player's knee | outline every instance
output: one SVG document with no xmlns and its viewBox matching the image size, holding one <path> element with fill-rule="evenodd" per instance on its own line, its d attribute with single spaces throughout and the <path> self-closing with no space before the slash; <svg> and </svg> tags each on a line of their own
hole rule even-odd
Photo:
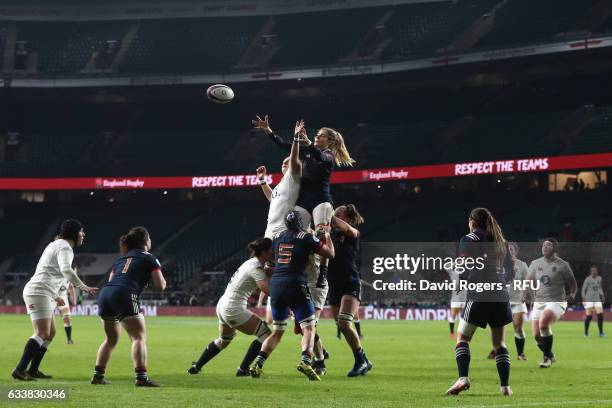
<svg viewBox="0 0 612 408">
<path fill-rule="evenodd" d="M 266 338 L 271 334 L 271 330 L 267 323 L 263 321 L 260 321 L 256 329 L 254 334 L 259 341 L 259 342 L 263 343 Z"/>
<path fill-rule="evenodd" d="M 473 336 L 477 328 L 477 326 L 471 323 L 470 323 L 463 319 L 461 319 L 459 324 L 458 331 L 458 332 L 460 336 L 460 340 L 463 339 L 463 341 L 467 341 L 469 342 Z"/>
<path fill-rule="evenodd" d="M 314 315 L 312 315 L 300 321 L 300 326 L 303 331 L 306 330 L 310 330 L 314 329 L 316 323 L 316 319 Z"/>
<path fill-rule="evenodd" d="M 552 335 L 552 328 L 549 326 L 545 326 L 547 327 L 540 327 L 540 333 L 541 337 L 548 337 Z"/>
<path fill-rule="evenodd" d="M 286 321 L 273 321 L 273 335 L 280 337 L 287 327 L 287 325 Z"/>
<path fill-rule="evenodd" d="M 354 319 L 353 315 L 349 313 L 339 313 L 337 322 L 338 326 L 340 329 L 342 331 L 350 329 Z"/>
<path fill-rule="evenodd" d="M 236 334 L 235 333 L 231 335 L 223 335 L 218 338 L 214 340 L 215 345 L 221 350 L 225 349 L 231 343 L 234 338 Z"/>
<path fill-rule="evenodd" d="M 518 339 L 525 339 L 525 334 L 524 330 L 516 330 L 514 336 Z"/>
</svg>

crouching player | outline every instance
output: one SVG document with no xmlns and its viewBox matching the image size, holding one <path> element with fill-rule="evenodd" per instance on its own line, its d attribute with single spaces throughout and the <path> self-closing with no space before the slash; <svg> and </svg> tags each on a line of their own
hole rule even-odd
<svg viewBox="0 0 612 408">
<path fill-rule="evenodd" d="M 143 227 L 134 227 L 122 238 L 121 245 L 127 252 L 118 259 L 113 266 L 109 281 L 101 290 L 98 301 L 99 313 L 102 320 L 106 337 L 98 350 L 92 384 L 110 384 L 104 377 L 106 367 L 119 338 L 121 324 L 124 328 L 132 341 L 131 355 L 135 369 L 136 386 L 157 387 L 161 385 L 149 379 L 147 372 L 147 358 L 146 329 L 143 315 L 140 311 L 140 294 L 150 280 L 156 289 L 164 290 L 166 286 L 159 261 L 150 252 L 152 243 L 148 231 Z"/>
<path fill-rule="evenodd" d="M 314 252 L 322 256 L 330 258 L 334 258 L 334 249 L 329 233 L 325 231 L 325 243 L 321 242 L 318 238 L 304 231 L 299 214 L 290 210 L 285 219 L 287 230 L 279 234 L 274 240 L 275 269 L 270 281 L 270 291 L 273 321 L 273 332 L 264 342 L 256 359 L 250 370 L 252 377 L 260 377 L 263 371 L 263 366 L 266 360 L 280 342 L 286 328 L 290 310 L 294 313 L 295 318 L 300 324 L 303 334 L 301 345 L 301 361 L 296 368 L 311 380 L 321 380 L 311 366 L 315 332 L 315 313 L 307 283 L 307 279 L 305 271 L 309 256 Z"/>
<path fill-rule="evenodd" d="M 194 362 L 188 372 L 192 374 L 198 374 L 203 366 L 228 346 L 235 336 L 237 330 L 248 335 L 255 335 L 256 339 L 251 343 L 243 361 L 237 371 L 236 376 L 249 376 L 249 366 L 261 350 L 262 344 L 271 332 L 267 324 L 258 316 L 247 309 L 248 299 L 258 287 L 263 293 L 268 293 L 268 278 L 264 265 L 273 260 L 272 240 L 268 238 L 261 238 L 249 243 L 252 257 L 241 265 L 231 279 L 223 295 L 217 303 L 217 314 L 219 321 L 219 338 L 211 342 L 204 350 L 197 362 Z"/>
</svg>

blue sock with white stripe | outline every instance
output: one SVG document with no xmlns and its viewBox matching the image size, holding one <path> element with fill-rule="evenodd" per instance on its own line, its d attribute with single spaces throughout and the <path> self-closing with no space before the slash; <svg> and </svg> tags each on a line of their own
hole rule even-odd
<svg viewBox="0 0 612 408">
<path fill-rule="evenodd" d="M 469 367 L 471 357 L 470 352 L 469 343 L 465 342 L 461 342 L 456 345 L 455 352 L 457 365 L 458 369 L 459 377 L 468 377 Z"/>
<path fill-rule="evenodd" d="M 510 364 L 510 356 L 508 350 L 504 347 L 500 347 L 496 352 L 496 364 L 500 381 L 500 386 L 509 386 Z"/>
</svg>

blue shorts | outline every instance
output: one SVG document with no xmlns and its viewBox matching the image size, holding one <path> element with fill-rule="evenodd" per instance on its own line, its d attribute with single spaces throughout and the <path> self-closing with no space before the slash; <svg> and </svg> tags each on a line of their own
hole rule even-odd
<svg viewBox="0 0 612 408">
<path fill-rule="evenodd" d="M 136 316 L 140 314 L 139 295 L 134 293 L 130 289 L 118 286 L 105 286 L 100 290 L 98 300 L 98 314 L 103 320 L 112 321 L 120 321 L 128 317 Z"/>
<path fill-rule="evenodd" d="M 280 280 L 272 278 L 270 282 L 270 291 L 272 315 L 274 321 L 285 321 L 289 316 L 289 310 L 293 311 L 295 319 L 298 323 L 313 316 L 315 312 L 314 304 L 313 304 L 307 284 L 292 280 Z"/>
</svg>

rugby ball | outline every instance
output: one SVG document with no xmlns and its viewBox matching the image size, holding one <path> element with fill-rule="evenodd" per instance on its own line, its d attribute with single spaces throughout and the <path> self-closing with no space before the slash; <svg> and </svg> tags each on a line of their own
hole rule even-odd
<svg viewBox="0 0 612 408">
<path fill-rule="evenodd" d="M 234 99 L 234 93 L 232 89 L 226 85 L 220 84 L 210 86 L 207 90 L 207 96 L 209 100 L 215 103 L 220 104 L 224 104 L 228 103 Z"/>
</svg>

